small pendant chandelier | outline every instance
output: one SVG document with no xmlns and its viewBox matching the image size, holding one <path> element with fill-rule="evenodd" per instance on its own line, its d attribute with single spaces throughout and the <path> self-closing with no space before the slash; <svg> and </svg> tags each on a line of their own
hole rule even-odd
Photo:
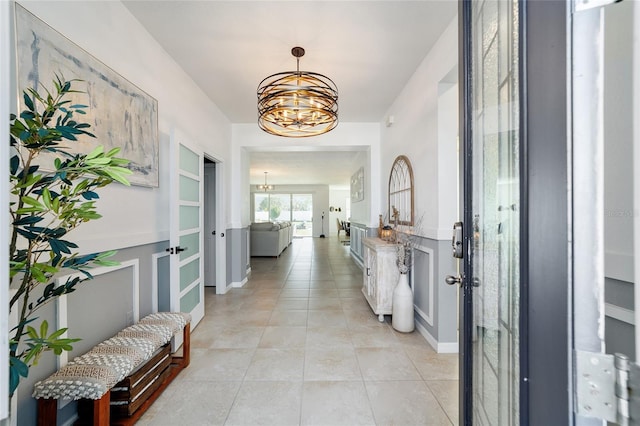
<svg viewBox="0 0 640 426">
<path fill-rule="evenodd" d="M 297 61 L 297 70 L 274 74 L 264 79 L 259 85 L 257 90 L 258 104 L 258 123 L 260 128 L 268 133 L 278 136 L 289 137 L 306 137 L 319 135 L 334 129 L 338 123 L 338 92 L 337 87 L 331 79 L 321 74 L 299 70 L 299 61 L 306 51 L 301 47 L 295 47 L 290 51 Z"/>
<path fill-rule="evenodd" d="M 265 171 L 264 173 L 265 175 L 265 180 L 264 184 L 255 185 L 257 186 L 255 187 L 259 190 L 266 192 L 274 189 L 274 186 L 272 185 L 267 184 L 267 173 L 269 173 Z"/>
</svg>

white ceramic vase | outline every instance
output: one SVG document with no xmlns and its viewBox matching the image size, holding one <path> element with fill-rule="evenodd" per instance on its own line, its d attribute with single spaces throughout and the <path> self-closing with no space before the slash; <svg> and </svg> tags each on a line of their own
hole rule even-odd
<svg viewBox="0 0 640 426">
<path fill-rule="evenodd" d="M 393 293 L 392 306 L 392 327 L 396 330 L 402 332 L 413 332 L 415 327 L 414 316 L 414 312 L 413 293 L 409 285 L 408 278 L 408 274 L 401 272 L 398 284 L 396 286 Z"/>
</svg>

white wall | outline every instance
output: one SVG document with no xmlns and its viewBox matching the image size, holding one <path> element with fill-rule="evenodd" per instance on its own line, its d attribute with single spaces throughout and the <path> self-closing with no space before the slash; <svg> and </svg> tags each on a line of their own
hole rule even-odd
<svg viewBox="0 0 640 426">
<path fill-rule="evenodd" d="M 381 211 L 380 203 L 381 195 L 385 190 L 380 184 L 381 180 L 380 171 L 380 161 L 379 156 L 375 164 L 371 157 L 371 152 L 362 152 L 357 155 L 353 170 L 352 175 L 356 173 L 360 167 L 364 167 L 364 198 L 359 201 L 351 201 L 351 221 L 371 227 L 378 227 L 378 215 Z"/>
<path fill-rule="evenodd" d="M 250 218 L 247 214 L 250 203 L 249 196 L 249 180 L 248 159 L 250 150 L 280 150 L 285 151 L 308 150 L 344 150 L 349 149 L 362 151 L 366 156 L 369 169 L 373 175 L 370 179 L 365 169 L 366 181 L 373 181 L 373 189 L 369 190 L 372 202 L 366 204 L 368 208 L 364 215 L 368 221 L 373 207 L 379 204 L 380 189 L 377 185 L 379 181 L 380 148 L 380 132 L 378 123 L 340 123 L 337 128 L 326 134 L 315 137 L 293 139 L 275 136 L 265 133 L 254 123 L 248 124 L 232 124 L 232 165 L 233 173 L 230 179 L 230 190 L 233 194 L 231 198 L 230 215 L 233 219 L 232 227 L 244 227 L 250 225 Z M 329 214 L 327 205 L 325 213 Z M 358 169 L 359 165 L 352 172 Z"/>
<path fill-rule="evenodd" d="M 388 215 L 388 180 L 393 161 L 400 155 L 406 155 L 411 162 L 414 176 L 414 214 L 420 228 L 415 230 L 425 237 L 420 243 L 427 251 L 429 260 L 433 256 L 433 273 L 416 278 L 414 283 L 416 294 L 423 296 L 413 300 L 418 311 L 417 328 L 437 351 L 457 352 L 457 288 L 444 284 L 444 276 L 456 274 L 456 263 L 450 253 L 451 225 L 458 219 L 458 154 L 457 149 L 458 115 L 457 80 L 458 46 L 458 28 L 456 17 L 448 26 L 387 112 L 387 116 L 394 116 L 393 124 L 386 127 L 386 118 L 381 131 L 380 166 L 381 214 Z M 433 298 L 435 306 L 429 305 L 426 294 Z M 430 320 L 423 313 L 431 314 Z"/>
<path fill-rule="evenodd" d="M 343 221 L 348 219 L 346 215 L 346 199 L 350 197 L 350 190 L 346 189 L 334 189 L 330 188 L 329 195 L 329 203 L 330 207 L 339 208 L 342 210 L 340 212 L 336 211 L 331 212 L 329 209 L 328 213 L 329 230 L 328 234 L 335 235 L 338 233 L 336 219 Z M 344 232 L 340 233 L 344 236 Z"/>
<path fill-rule="evenodd" d="M 30 1 L 22 5 L 48 24 L 150 95 L 158 100 L 160 147 L 160 184 L 159 188 L 127 187 L 113 185 L 101 190 L 97 208 L 104 218 L 78 228 L 73 238 L 80 243 L 80 248 L 83 252 L 126 247 L 168 239 L 169 224 L 168 193 L 168 160 L 169 134 L 174 126 L 210 154 L 224 162 L 230 161 L 229 142 L 232 134 L 229 121 L 170 56 L 165 52 L 120 2 Z M 231 168 L 225 167 L 229 174 Z"/>
<path fill-rule="evenodd" d="M 382 207 L 380 213 L 384 216 L 387 212 L 387 199 L 389 174 L 394 160 L 398 155 L 406 155 L 412 163 L 415 189 L 414 213 L 416 218 L 422 217 L 421 227 L 423 236 L 435 239 L 449 239 L 451 226 L 457 218 L 456 208 L 457 180 L 457 158 L 455 133 L 457 128 L 457 100 L 452 93 L 450 83 L 457 67 L 458 58 L 457 33 L 457 17 L 449 25 L 387 112 L 387 116 L 394 116 L 394 123 L 389 127 L 381 127 L 381 155 L 380 186 L 382 190 Z M 439 128 L 439 123 L 448 123 L 447 130 Z"/>
</svg>

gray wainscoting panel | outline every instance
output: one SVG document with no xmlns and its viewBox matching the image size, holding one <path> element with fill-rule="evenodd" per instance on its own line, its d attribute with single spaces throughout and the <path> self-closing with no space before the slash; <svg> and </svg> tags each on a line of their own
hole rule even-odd
<svg viewBox="0 0 640 426">
<path fill-rule="evenodd" d="M 157 259 L 157 268 L 158 290 L 158 311 L 171 311 L 170 304 L 170 256 L 164 256 Z"/>
<path fill-rule="evenodd" d="M 82 353 L 114 334 L 128 324 L 129 316 L 133 309 L 132 286 L 133 277 L 131 269 L 128 267 L 97 276 L 92 280 L 81 284 L 76 291 L 67 296 L 67 313 L 69 337 L 82 338 L 82 341 L 75 343 L 69 359 L 75 354 Z M 113 259 L 123 263 L 137 258 L 138 265 L 139 297 L 139 315 L 142 317 L 152 312 L 152 270 L 155 266 L 152 257 L 154 253 L 162 252 L 170 245 L 165 241 L 118 250 Z M 36 402 L 31 396 L 34 383 L 47 377 L 57 369 L 57 357 L 48 352 L 43 355 L 37 366 L 30 369 L 29 377 L 21 382 L 18 392 L 18 425 L 36 425 Z M 55 304 L 50 303 L 38 312 L 39 319 L 47 319 L 50 325 L 50 330 L 57 329 Z M 60 425 L 68 422 L 76 413 L 76 403 L 69 403 L 59 414 Z M 34 326 L 39 327 L 39 320 Z"/>
<path fill-rule="evenodd" d="M 152 280 L 153 270 L 156 266 L 152 256 L 157 253 L 162 253 L 170 246 L 169 241 L 162 241 L 155 243 L 142 245 L 124 249 L 120 249 L 114 257 L 114 259 L 123 262 L 132 259 L 138 259 L 140 295 L 139 304 L 139 314 L 141 318 L 153 312 L 153 300 L 152 302 L 153 285 Z"/>
<path fill-rule="evenodd" d="M 233 284 L 237 285 L 243 282 L 247 275 L 247 265 L 249 261 L 247 257 L 248 250 L 247 243 L 247 234 L 250 228 L 247 227 L 243 228 L 227 229 L 225 234 L 227 253 L 226 259 L 227 265 L 227 287 Z"/>
<path fill-rule="evenodd" d="M 354 222 L 349 225 L 351 226 L 350 243 L 350 252 L 355 261 L 357 265 L 361 268 L 363 267 L 363 247 L 362 238 L 378 237 L 378 229 L 376 228 L 366 227 L 366 225 Z"/>
<path fill-rule="evenodd" d="M 69 354 L 69 359 L 83 354 L 99 343 L 111 337 L 124 328 L 133 324 L 133 288 L 132 283 L 135 271 L 133 267 L 128 267 L 103 275 L 97 276 L 79 286 L 78 290 L 67 297 L 67 310 L 68 332 L 70 336 L 82 338 L 80 342 L 73 344 L 73 350 Z"/>
<path fill-rule="evenodd" d="M 457 287 L 447 285 L 444 281 L 445 275 L 456 275 L 456 262 L 451 256 L 451 244 L 449 240 L 441 241 L 425 238 L 421 238 L 416 249 L 414 261 L 414 274 L 412 281 L 414 292 L 414 302 L 416 309 L 416 321 L 425 329 L 440 348 L 449 351 L 453 350 L 458 342 L 458 302 Z"/>
</svg>

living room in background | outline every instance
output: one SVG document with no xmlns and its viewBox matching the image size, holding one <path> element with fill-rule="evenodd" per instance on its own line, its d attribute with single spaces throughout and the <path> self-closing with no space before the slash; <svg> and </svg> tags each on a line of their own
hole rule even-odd
<svg viewBox="0 0 640 426">
<path fill-rule="evenodd" d="M 286 193 L 276 194 L 254 193 L 254 197 L 253 222 L 291 222 L 294 230 L 293 237 L 312 237 L 313 194 L 298 194 Z"/>
</svg>

